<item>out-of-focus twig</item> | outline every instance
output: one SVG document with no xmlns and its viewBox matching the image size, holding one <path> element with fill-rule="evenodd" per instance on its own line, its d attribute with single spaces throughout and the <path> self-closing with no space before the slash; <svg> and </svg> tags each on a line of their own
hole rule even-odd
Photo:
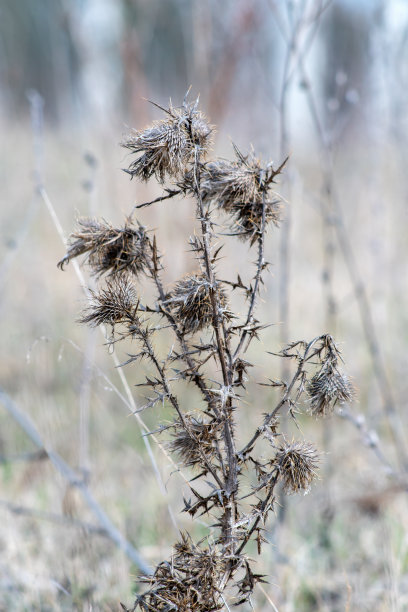
<svg viewBox="0 0 408 612">
<path fill-rule="evenodd" d="M 400 475 L 390 463 L 383 452 L 380 445 L 380 440 L 377 432 L 368 428 L 365 417 L 361 414 L 356 415 L 343 406 L 343 407 L 337 410 L 338 416 L 352 423 L 359 432 L 363 442 L 367 447 L 372 449 L 377 458 L 384 467 L 387 473 L 397 479 L 400 479 Z"/>
<path fill-rule="evenodd" d="M 80 529 L 88 533 L 110 538 L 109 532 L 104 527 L 89 523 L 73 518 L 55 513 L 42 511 L 36 509 L 14 504 L 6 500 L 0 500 L 0 506 L 4 508 L 13 514 L 19 516 L 23 516 L 35 519 L 43 520 L 68 527 Z"/>
<path fill-rule="evenodd" d="M 371 357 L 375 376 L 379 386 L 383 401 L 384 410 L 396 449 L 399 461 L 406 466 L 407 458 L 407 442 L 404 435 L 400 417 L 386 369 L 366 288 L 345 223 L 344 217 L 336 191 L 333 174 L 332 148 L 325 132 L 318 113 L 311 82 L 308 76 L 303 62 L 301 60 L 300 69 L 310 111 L 323 153 L 322 166 L 326 196 L 328 197 L 333 212 L 330 218 L 350 279 L 357 302 L 364 334 Z"/>
<path fill-rule="evenodd" d="M 62 458 L 60 455 L 50 448 L 47 448 L 35 426 L 24 412 L 20 410 L 11 398 L 4 390 L 0 389 L 0 400 L 8 413 L 38 448 L 42 451 L 46 453 L 55 468 L 71 486 L 75 486 L 81 493 L 85 501 L 113 542 L 121 549 L 143 573 L 150 573 L 151 569 L 140 554 L 131 543 L 127 541 L 121 533 L 113 524 L 104 511 L 95 499 L 86 484 Z"/>
</svg>

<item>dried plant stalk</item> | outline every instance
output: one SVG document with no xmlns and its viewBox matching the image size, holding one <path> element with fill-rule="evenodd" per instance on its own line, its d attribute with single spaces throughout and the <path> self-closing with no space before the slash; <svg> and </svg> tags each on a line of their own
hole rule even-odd
<svg viewBox="0 0 408 612">
<path fill-rule="evenodd" d="M 281 351 L 280 357 L 296 363 L 291 380 L 270 382 L 266 385 L 282 389 L 281 399 L 239 450 L 234 421 L 245 417 L 238 389 L 243 388 L 252 364 L 244 358 L 246 351 L 265 326 L 254 317 L 257 299 L 267 266 L 264 256 L 265 236 L 270 223 L 278 224 L 281 200 L 273 187 L 287 160 L 275 168 L 271 162 L 264 165 L 254 152 L 244 155 L 234 146 L 235 160 L 202 160 L 208 150 L 212 128 L 198 108 L 198 101 L 190 104 L 186 99 L 181 107 L 164 109 L 165 118 L 131 135 L 123 144 L 137 157 L 126 172 L 144 181 L 154 177 L 161 183 L 168 181 L 164 195 L 151 202 L 139 204 L 136 209 L 179 195 L 187 195 L 194 200 L 198 231 L 189 244 L 200 267 L 198 272 L 181 278 L 169 292 L 164 291 L 161 276 L 164 264 L 154 236 L 128 218 L 123 229 L 116 230 L 104 221 L 84 220 L 70 238 L 68 252 L 59 264 L 61 268 L 73 258 L 83 254 L 96 276 L 109 275 L 105 286 L 91 294 L 91 303 L 79 320 L 92 326 L 102 323 L 120 327 L 121 338 L 130 338 L 139 348 L 126 362 L 129 366 L 141 359 L 149 360 L 152 371 L 141 384 L 150 391 L 142 410 L 166 402 L 176 412 L 173 422 L 159 426 L 160 432 L 171 431 L 168 447 L 185 467 L 194 469 L 189 498 L 184 500 L 184 511 L 195 517 L 205 514 L 211 517 L 214 528 L 202 542 L 196 544 L 187 533 L 175 544 L 171 560 L 159 563 L 153 575 L 140 578 L 148 588 L 137 597 L 132 610 L 169 610 L 207 612 L 224 608 L 226 598 L 235 606 L 246 602 L 262 577 L 253 571 L 253 561 L 247 556 L 246 547 L 251 540 L 256 541 L 259 553 L 264 542 L 261 528 L 273 511 L 276 485 L 281 482 L 286 493 L 308 492 L 317 475 L 318 451 L 305 440 L 286 441 L 280 432 L 279 415 L 285 408 L 294 420 L 306 390 L 309 396 L 309 412 L 316 416 L 328 416 L 336 403 L 349 402 L 353 394 L 349 379 L 338 370 L 340 355 L 331 335 L 321 335 L 308 342 L 293 342 Z M 236 279 L 219 279 L 217 268 L 220 236 L 216 231 L 215 216 L 221 212 L 232 234 L 257 245 L 258 254 L 252 283 L 244 284 L 240 273 Z M 180 378 L 197 387 L 205 408 L 193 411 L 174 391 L 174 382 Z M 141 272 L 153 281 L 157 293 L 155 305 L 140 305 L 135 287 L 141 282 Z M 175 343 L 164 358 L 159 358 L 154 347 L 154 336 L 161 333 L 163 322 L 173 331 Z M 244 315 L 231 311 L 229 295 L 232 289 L 242 290 L 248 304 Z M 256 483 L 249 494 L 241 493 L 241 483 L 247 472 L 254 473 Z M 269 442 L 269 456 L 262 459 L 257 454 L 261 438 Z M 192 482 L 201 480 L 200 493 Z"/>
</svg>

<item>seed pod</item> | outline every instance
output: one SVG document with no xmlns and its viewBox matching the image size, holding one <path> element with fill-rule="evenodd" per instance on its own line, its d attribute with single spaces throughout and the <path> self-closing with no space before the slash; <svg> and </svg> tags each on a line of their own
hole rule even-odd
<svg viewBox="0 0 408 612">
<path fill-rule="evenodd" d="M 203 114 L 197 109 L 198 99 L 194 104 L 190 104 L 185 101 L 182 107 L 175 108 L 170 104 L 169 109 L 163 109 L 167 114 L 167 118 L 155 122 L 144 130 L 135 131 L 121 144 L 133 154 L 141 154 L 125 171 L 134 177 L 147 181 L 154 175 L 162 184 L 168 174 L 171 177 L 178 177 L 187 164 L 193 157 L 196 148 L 204 155 L 211 144 L 211 136 L 212 128 Z"/>
<path fill-rule="evenodd" d="M 93 327 L 103 324 L 107 324 L 114 325 L 118 323 L 128 323 L 134 325 L 138 321 L 137 314 L 138 302 L 135 290 L 132 284 L 124 277 L 117 277 L 113 280 L 108 280 L 105 288 L 98 293 L 91 290 L 91 302 L 80 318 L 78 322 L 87 324 Z"/>
<path fill-rule="evenodd" d="M 78 228 L 69 236 L 67 253 L 57 265 L 61 269 L 73 259 L 83 254 L 87 254 L 87 261 L 94 275 L 100 275 L 107 273 L 112 275 L 121 272 L 128 272 L 136 276 L 147 269 L 150 257 L 148 246 L 149 240 L 144 227 L 140 225 L 136 226 L 128 219 L 122 228 L 117 229 L 104 221 L 88 218 L 78 220 Z"/>
<path fill-rule="evenodd" d="M 184 421 L 187 426 L 187 428 L 180 422 L 174 423 L 175 431 L 173 439 L 169 445 L 171 450 L 177 453 L 185 466 L 190 467 L 200 466 L 204 469 L 202 454 L 203 452 L 207 460 L 211 460 L 215 453 L 215 448 L 214 443 L 219 425 L 213 422 L 204 422 L 203 420 L 187 414 L 184 417 Z"/>
<path fill-rule="evenodd" d="M 279 449 L 272 463 L 276 467 L 283 482 L 283 486 L 286 493 L 295 493 L 303 490 L 306 494 L 310 489 L 311 484 L 316 477 L 316 472 L 318 460 L 318 455 L 316 450 L 312 444 L 300 441 L 293 441 L 290 443 L 284 443 Z"/>
<path fill-rule="evenodd" d="M 174 316 L 182 325 L 185 333 L 192 333 L 210 325 L 213 318 L 213 312 L 210 291 L 210 286 L 207 280 L 203 275 L 194 274 L 187 276 L 179 281 L 165 304 L 169 306 Z M 229 317 L 227 306 L 227 297 L 223 289 L 217 284 L 216 291 L 220 307 L 219 316 Z"/>
<path fill-rule="evenodd" d="M 207 163 L 203 166 L 201 182 L 201 194 L 204 202 L 213 203 L 232 217 L 231 230 L 241 238 L 253 242 L 262 229 L 263 208 L 265 212 L 265 225 L 272 222 L 277 225 L 280 219 L 280 198 L 270 189 L 274 179 L 281 171 L 286 161 L 275 171 L 270 163 L 263 169 L 260 159 L 256 158 L 252 151 L 250 155 L 245 156 L 235 147 L 237 160 L 232 162 L 222 159 Z M 184 178 L 184 191 L 188 191 L 188 186 L 191 182 L 191 178 L 187 174 Z"/>
<path fill-rule="evenodd" d="M 348 378 L 337 370 L 337 368 L 330 363 L 326 363 L 321 369 L 310 381 L 307 387 L 307 391 L 310 398 L 310 412 L 314 415 L 318 417 L 326 416 L 332 413 L 336 403 L 351 402 L 354 394 L 353 388 Z"/>
</svg>

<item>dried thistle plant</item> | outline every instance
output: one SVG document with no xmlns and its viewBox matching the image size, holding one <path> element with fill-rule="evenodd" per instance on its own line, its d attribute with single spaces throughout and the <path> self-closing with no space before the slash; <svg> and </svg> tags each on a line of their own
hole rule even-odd
<svg viewBox="0 0 408 612">
<path fill-rule="evenodd" d="M 332 337 L 325 333 L 308 342 L 296 341 L 285 347 L 278 356 L 294 363 L 292 378 L 284 381 L 270 380 L 267 385 L 281 390 L 281 397 L 244 443 L 237 436 L 236 421 L 245 418 L 245 409 L 238 391 L 245 385 L 252 365 L 245 356 L 248 348 L 266 326 L 254 317 L 258 296 L 267 267 L 264 256 L 266 232 L 271 221 L 276 225 L 279 217 L 280 199 L 273 186 L 287 159 L 275 168 L 272 163 L 262 164 L 253 151 L 245 157 L 235 146 L 235 160 L 202 160 L 208 150 L 212 129 L 198 107 L 198 100 L 190 104 L 186 99 L 181 107 L 164 109 L 165 117 L 148 128 L 136 132 L 123 144 L 137 156 L 127 173 L 144 181 L 154 177 L 161 183 L 168 180 L 164 195 L 151 202 L 138 204 L 135 210 L 178 195 L 193 197 L 198 231 L 188 242 L 201 270 L 179 280 L 170 292 L 164 290 L 161 277 L 164 264 L 155 237 L 129 218 L 122 229 L 114 229 L 104 221 L 83 220 L 70 238 L 67 253 L 59 264 L 61 268 L 73 258 L 85 254 L 92 272 L 98 276 L 107 275 L 106 285 L 91 294 L 90 304 L 81 317 L 81 322 L 94 326 L 99 324 L 120 325 L 120 335 L 137 344 L 137 351 L 125 362 L 129 366 L 142 359 L 148 360 L 152 371 L 141 384 L 150 391 L 139 410 L 147 410 L 164 401 L 174 412 L 173 423 L 159 425 L 159 432 L 170 432 L 168 448 L 185 468 L 194 470 L 188 499 L 184 499 L 184 510 L 192 517 L 208 515 L 213 525 L 205 539 L 196 544 L 187 533 L 174 546 L 171 558 L 158 564 L 153 575 L 140 578 L 148 588 L 137 597 L 131 610 L 169 610 L 208 612 L 225 608 L 227 602 L 239 605 L 249 600 L 255 587 L 264 578 L 252 570 L 254 562 L 248 555 L 248 544 L 254 540 L 260 553 L 264 540 L 262 533 L 264 525 L 274 511 L 276 486 L 280 481 L 286 494 L 308 492 L 317 474 L 318 451 L 305 440 L 287 442 L 280 431 L 279 416 L 285 409 L 295 421 L 305 393 L 309 396 L 310 412 L 316 416 L 329 415 L 336 402 L 349 402 L 352 398 L 352 386 L 337 367 L 341 357 Z M 214 219 L 220 213 L 226 218 L 232 234 L 257 245 L 257 257 L 252 279 L 245 283 L 240 272 L 235 278 L 220 280 L 217 267 L 220 240 L 232 239 L 217 231 L 220 226 Z M 182 395 L 176 393 L 174 385 L 178 379 L 195 386 L 204 410 L 192 410 Z M 153 339 L 164 327 L 171 328 L 175 341 L 164 358 L 157 355 Z M 143 277 L 153 283 L 156 291 L 156 303 L 141 305 L 137 297 Z M 244 314 L 230 311 L 230 291 L 241 290 L 247 305 Z M 248 478 L 255 483 L 249 493 L 243 493 L 242 480 Z M 268 441 L 269 456 L 260 456 L 260 440 Z M 200 491 L 192 484 L 195 479 L 201 479 Z"/>
</svg>

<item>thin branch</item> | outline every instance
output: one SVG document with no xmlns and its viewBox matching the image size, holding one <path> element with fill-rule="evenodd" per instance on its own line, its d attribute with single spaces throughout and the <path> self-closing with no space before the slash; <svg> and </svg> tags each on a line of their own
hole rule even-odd
<svg viewBox="0 0 408 612">
<path fill-rule="evenodd" d="M 383 407 L 399 458 L 406 465 L 408 447 L 400 417 L 386 369 L 378 337 L 366 288 L 348 232 L 345 225 L 344 217 L 336 191 L 333 175 L 332 147 L 325 134 L 323 126 L 320 120 L 310 80 L 308 77 L 303 61 L 299 64 L 304 84 L 308 103 L 313 122 L 323 151 L 322 169 L 324 178 L 325 190 L 334 210 L 331 221 L 334 228 L 342 256 L 344 260 L 358 305 L 363 331 L 373 364 L 374 374 L 377 380 L 383 400 Z"/>
<path fill-rule="evenodd" d="M 0 400 L 3 405 L 9 414 L 38 448 L 42 451 L 46 453 L 55 468 L 71 486 L 75 486 L 81 493 L 85 501 L 111 539 L 129 558 L 143 573 L 151 574 L 151 569 L 137 550 L 128 542 L 117 528 L 113 524 L 91 493 L 87 486 L 83 481 L 61 457 L 58 453 L 50 448 L 45 446 L 38 431 L 25 413 L 21 411 L 5 391 L 0 388 Z"/>
<path fill-rule="evenodd" d="M 264 256 L 266 216 L 265 210 L 266 208 L 265 202 L 266 194 L 264 189 L 262 195 L 262 212 L 261 229 L 258 238 L 258 256 L 253 288 L 250 302 L 247 314 L 245 325 L 240 338 L 239 343 L 234 353 L 233 360 L 235 361 L 242 349 L 246 337 L 248 333 L 248 329 L 247 326 L 251 323 L 257 295 L 259 290 L 259 286 L 264 268 L 265 263 Z"/>
<path fill-rule="evenodd" d="M 0 500 L 0 506 L 12 513 L 19 516 L 23 516 L 35 519 L 48 521 L 63 526 L 76 528 L 86 532 L 86 533 L 98 535 L 111 539 L 109 532 L 104 527 L 82 521 L 71 517 L 49 512 L 41 511 L 33 508 L 29 508 L 19 505 L 17 505 L 5 500 Z"/>
<path fill-rule="evenodd" d="M 174 190 L 166 189 L 168 195 L 160 196 L 151 201 L 137 205 L 134 206 L 131 214 L 136 210 L 149 206 L 155 203 L 159 202 L 172 198 L 181 193 L 182 193 L 182 190 Z"/>
</svg>

